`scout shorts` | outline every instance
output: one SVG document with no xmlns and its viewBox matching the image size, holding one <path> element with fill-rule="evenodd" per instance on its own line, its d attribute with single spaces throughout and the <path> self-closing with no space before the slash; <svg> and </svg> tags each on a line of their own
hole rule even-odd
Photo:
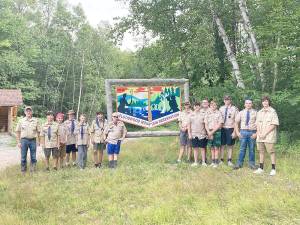
<svg viewBox="0 0 300 225">
<path fill-rule="evenodd" d="M 197 137 L 196 137 L 192 139 L 192 147 L 195 148 L 206 148 L 208 140 L 206 138 L 200 139 Z"/>
<path fill-rule="evenodd" d="M 273 143 L 257 142 L 257 150 L 260 152 L 268 151 L 266 152 L 270 153 L 274 153 L 275 151 L 274 143 Z"/>
<path fill-rule="evenodd" d="M 215 132 L 213 136 L 213 139 L 212 140 L 208 140 L 208 146 L 211 147 L 220 147 L 221 145 L 221 131 L 219 130 Z"/>
<path fill-rule="evenodd" d="M 46 158 L 50 158 L 50 157 L 52 153 L 52 157 L 54 158 L 58 158 L 59 156 L 59 152 L 58 148 L 44 148 L 44 154 Z"/>
<path fill-rule="evenodd" d="M 75 144 L 70 144 L 72 145 L 66 145 L 66 153 L 69 154 L 72 152 L 77 152 L 78 151 Z"/>
<path fill-rule="evenodd" d="M 235 144 L 235 139 L 231 138 L 233 137 L 231 136 L 234 130 L 234 128 L 222 128 L 221 131 L 221 145 L 226 145 L 231 146 Z"/>
<path fill-rule="evenodd" d="M 121 143 L 119 140 L 117 144 L 113 144 L 109 143 L 107 145 L 107 149 L 108 155 L 119 154 L 120 150 Z"/>
<path fill-rule="evenodd" d="M 106 144 L 104 143 L 95 143 L 93 146 L 94 151 L 101 150 L 102 151 L 106 148 Z"/>
<path fill-rule="evenodd" d="M 180 141 L 180 145 L 183 146 L 190 146 L 191 144 L 188 136 L 188 132 L 186 130 L 185 132 L 180 130 L 180 137 L 179 135 Z"/>
</svg>

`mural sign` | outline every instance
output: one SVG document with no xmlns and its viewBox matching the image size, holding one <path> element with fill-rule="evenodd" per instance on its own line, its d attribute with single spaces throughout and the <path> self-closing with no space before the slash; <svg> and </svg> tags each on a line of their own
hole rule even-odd
<svg viewBox="0 0 300 225">
<path fill-rule="evenodd" d="M 143 87 L 116 87 L 116 94 L 117 110 L 120 115 L 120 119 L 125 122 L 144 127 L 149 128 L 161 125 L 178 119 L 179 114 L 181 107 L 181 92 L 180 87 L 176 86 L 152 86 L 150 87 L 147 86 Z"/>
</svg>

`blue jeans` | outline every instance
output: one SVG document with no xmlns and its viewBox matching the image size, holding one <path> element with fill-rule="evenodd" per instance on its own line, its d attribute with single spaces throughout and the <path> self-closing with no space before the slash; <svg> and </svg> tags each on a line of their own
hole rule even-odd
<svg viewBox="0 0 300 225">
<path fill-rule="evenodd" d="M 252 139 L 251 136 L 257 131 L 249 130 L 241 130 L 240 133 L 242 137 L 240 140 L 240 150 L 238 162 L 237 164 L 241 167 L 243 164 L 246 153 L 247 145 L 249 149 L 249 166 L 252 165 L 254 166 L 255 164 L 255 143 L 256 143 L 255 139 Z"/>
<path fill-rule="evenodd" d="M 78 166 L 82 169 L 84 169 L 86 167 L 87 159 L 87 145 L 78 145 Z"/>
<path fill-rule="evenodd" d="M 21 141 L 21 169 L 22 171 L 26 171 L 27 167 L 27 157 L 28 147 L 30 150 L 31 165 L 37 164 L 36 153 L 36 139 L 30 139 L 22 138 Z"/>
</svg>

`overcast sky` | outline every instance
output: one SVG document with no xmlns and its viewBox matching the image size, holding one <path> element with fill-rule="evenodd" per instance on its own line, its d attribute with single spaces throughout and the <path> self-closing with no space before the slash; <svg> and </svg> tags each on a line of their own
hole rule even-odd
<svg viewBox="0 0 300 225">
<path fill-rule="evenodd" d="M 128 8 L 124 4 L 120 2 L 116 2 L 115 0 L 68 0 L 68 2 L 72 5 L 76 5 L 80 3 L 82 6 L 89 21 L 91 25 L 96 27 L 99 22 L 102 21 L 107 21 L 111 24 L 115 23 L 113 19 L 113 18 L 118 17 L 120 17 L 128 15 Z M 138 43 L 138 40 L 131 35 L 130 34 L 126 34 L 122 44 L 121 49 L 126 50 L 135 50 Z"/>
</svg>

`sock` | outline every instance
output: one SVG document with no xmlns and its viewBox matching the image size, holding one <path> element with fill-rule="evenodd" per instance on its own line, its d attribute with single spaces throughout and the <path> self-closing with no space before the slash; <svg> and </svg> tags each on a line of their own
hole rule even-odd
<svg viewBox="0 0 300 225">
<path fill-rule="evenodd" d="M 114 161 L 112 160 L 110 161 L 109 162 L 109 168 L 113 168 L 114 164 Z"/>
<path fill-rule="evenodd" d="M 114 167 L 117 167 L 117 160 L 114 160 Z"/>
<path fill-rule="evenodd" d="M 216 164 L 219 164 L 219 160 L 217 158 L 215 161 Z"/>
<path fill-rule="evenodd" d="M 222 158 L 219 160 L 222 162 L 224 162 L 224 159 Z"/>
<path fill-rule="evenodd" d="M 212 163 L 215 163 L 215 159 L 214 160 L 213 158 Z"/>
<path fill-rule="evenodd" d="M 264 167 L 263 163 L 261 163 L 259 164 L 261 169 L 264 169 Z"/>
<path fill-rule="evenodd" d="M 272 164 L 272 169 L 275 170 L 275 164 Z"/>
<path fill-rule="evenodd" d="M 229 157 L 227 161 L 230 162 L 233 160 L 230 158 Z"/>
<path fill-rule="evenodd" d="M 99 164 L 96 163 L 94 164 L 96 168 L 97 168 Z"/>
</svg>

